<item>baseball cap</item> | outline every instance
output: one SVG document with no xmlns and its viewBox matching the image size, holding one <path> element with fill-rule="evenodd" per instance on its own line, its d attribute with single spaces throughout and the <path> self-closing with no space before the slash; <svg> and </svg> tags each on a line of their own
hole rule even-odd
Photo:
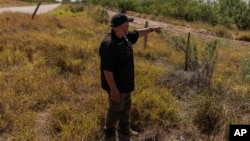
<svg viewBox="0 0 250 141">
<path fill-rule="evenodd" d="M 135 20 L 132 18 L 128 18 L 125 14 L 119 13 L 117 14 L 115 14 L 112 18 L 111 23 L 111 27 L 116 27 L 126 22 L 132 22 Z"/>
</svg>

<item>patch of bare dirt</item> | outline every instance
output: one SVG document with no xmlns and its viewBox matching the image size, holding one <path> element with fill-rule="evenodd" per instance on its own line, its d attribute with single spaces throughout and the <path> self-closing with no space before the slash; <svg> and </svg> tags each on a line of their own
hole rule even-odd
<svg viewBox="0 0 250 141">
<path fill-rule="evenodd" d="M 40 111 L 37 115 L 37 117 L 34 128 L 35 128 L 35 133 L 39 139 L 41 141 L 45 141 L 52 140 L 52 137 L 50 131 L 48 127 L 48 123 L 49 119 L 48 120 L 49 114 L 49 109 L 46 110 L 42 111 Z"/>
</svg>

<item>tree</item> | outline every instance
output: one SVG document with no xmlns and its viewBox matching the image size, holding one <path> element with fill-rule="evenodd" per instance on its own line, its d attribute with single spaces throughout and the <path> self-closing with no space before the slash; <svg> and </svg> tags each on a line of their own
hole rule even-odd
<svg viewBox="0 0 250 141">
<path fill-rule="evenodd" d="M 126 13 L 126 11 L 131 10 L 131 11 L 135 11 L 136 10 L 137 2 L 133 0 L 118 0 L 118 9 L 119 9 L 121 13 Z"/>
<path fill-rule="evenodd" d="M 200 15 L 201 21 L 209 23 L 213 25 L 216 25 L 217 24 L 217 20 L 215 10 L 214 11 L 215 7 L 215 4 L 210 2 L 206 2 L 208 3 L 202 3 L 200 6 L 201 11 Z"/>
<path fill-rule="evenodd" d="M 67 3 L 71 3 L 71 0 L 62 0 L 62 3 L 65 4 Z"/>
<path fill-rule="evenodd" d="M 235 11 L 237 10 L 239 3 L 241 3 L 244 1 L 240 0 L 219 0 L 218 3 L 218 13 L 220 18 L 219 19 L 219 23 L 227 27 L 231 27 L 231 24 L 235 24 L 234 23 L 233 17 L 235 16 Z"/>
<path fill-rule="evenodd" d="M 243 30 L 250 29 L 250 19 L 249 15 L 250 11 L 250 7 L 245 4 L 247 3 L 242 2 L 240 4 L 239 2 L 236 6 L 236 9 L 234 17 L 235 24 L 237 25 L 238 29 Z"/>
<path fill-rule="evenodd" d="M 191 1 L 191 2 L 187 4 L 184 8 L 185 17 L 184 17 L 186 21 L 196 21 L 201 19 L 201 7 L 198 1 Z"/>
</svg>

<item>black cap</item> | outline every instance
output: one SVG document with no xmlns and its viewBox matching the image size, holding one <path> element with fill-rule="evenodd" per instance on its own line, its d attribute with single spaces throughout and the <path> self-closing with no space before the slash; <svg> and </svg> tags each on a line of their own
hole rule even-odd
<svg viewBox="0 0 250 141">
<path fill-rule="evenodd" d="M 119 14 L 115 14 L 112 18 L 111 23 L 111 27 L 116 27 L 126 22 L 132 22 L 135 20 L 132 18 L 128 18 L 125 14 L 117 13 Z"/>
</svg>

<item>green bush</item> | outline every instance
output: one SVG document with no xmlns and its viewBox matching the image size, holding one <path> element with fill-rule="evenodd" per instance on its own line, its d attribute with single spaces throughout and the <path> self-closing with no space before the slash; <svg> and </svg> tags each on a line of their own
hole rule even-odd
<svg viewBox="0 0 250 141">
<path fill-rule="evenodd" d="M 83 12 L 84 10 L 84 6 L 80 5 L 70 5 L 70 11 L 73 13 Z"/>
<path fill-rule="evenodd" d="M 121 13 L 125 13 L 130 10 L 131 11 L 135 11 L 137 6 L 135 1 L 133 0 L 118 0 L 118 9 L 119 9 Z"/>
<path fill-rule="evenodd" d="M 93 11 L 89 12 L 90 16 L 97 22 L 99 23 L 103 23 L 107 24 L 109 21 L 109 16 L 107 10 L 106 10 L 102 8 L 98 8 L 94 10 L 94 13 Z"/>
</svg>

